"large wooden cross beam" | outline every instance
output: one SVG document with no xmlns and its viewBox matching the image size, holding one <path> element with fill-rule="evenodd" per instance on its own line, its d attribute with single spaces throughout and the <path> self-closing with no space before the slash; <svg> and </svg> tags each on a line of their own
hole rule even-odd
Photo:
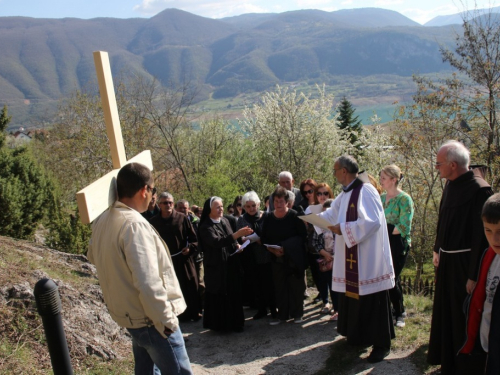
<svg viewBox="0 0 500 375">
<path fill-rule="evenodd" d="M 120 168 L 129 163 L 134 162 L 143 164 L 153 170 L 151 154 L 149 150 L 144 151 L 127 161 L 120 124 L 110 66 L 108 52 L 97 51 L 93 53 L 96 70 L 105 120 L 106 128 L 111 150 L 111 154 L 113 166 L 113 170 L 90 185 L 79 191 L 76 195 L 81 221 L 85 224 L 89 224 L 117 200 L 116 186 L 116 177 Z"/>
</svg>

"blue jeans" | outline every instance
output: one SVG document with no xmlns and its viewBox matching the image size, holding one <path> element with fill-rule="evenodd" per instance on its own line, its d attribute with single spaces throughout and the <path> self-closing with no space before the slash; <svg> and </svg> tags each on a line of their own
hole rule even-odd
<svg viewBox="0 0 500 375">
<path fill-rule="evenodd" d="M 185 346 L 184 341 L 180 327 L 176 331 L 165 338 L 158 332 L 154 326 L 135 329 L 131 329 L 127 328 L 132 337 L 134 360 L 135 358 L 135 374 L 138 375 L 166 375 L 173 374 L 192 375 L 192 370 Z"/>
</svg>

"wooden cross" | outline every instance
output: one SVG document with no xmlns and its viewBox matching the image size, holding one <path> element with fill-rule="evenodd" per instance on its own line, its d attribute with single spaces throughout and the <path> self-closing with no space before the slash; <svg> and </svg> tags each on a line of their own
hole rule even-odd
<svg viewBox="0 0 500 375">
<path fill-rule="evenodd" d="M 353 269 L 353 265 L 351 264 L 356 263 L 357 263 L 357 261 L 353 259 L 353 254 L 350 254 L 350 259 L 346 259 L 346 262 L 350 262 L 350 269 Z"/>
<path fill-rule="evenodd" d="M 123 141 L 115 95 L 110 66 L 108 53 L 103 51 L 97 51 L 93 53 L 99 86 L 107 133 L 110 145 L 112 161 L 114 170 L 112 171 L 78 192 L 76 195 L 81 221 L 85 224 L 89 224 L 117 200 L 116 185 L 116 177 L 120 168 L 129 163 L 134 162 L 140 163 L 153 170 L 153 165 L 150 150 L 144 151 L 127 161 Z"/>
</svg>

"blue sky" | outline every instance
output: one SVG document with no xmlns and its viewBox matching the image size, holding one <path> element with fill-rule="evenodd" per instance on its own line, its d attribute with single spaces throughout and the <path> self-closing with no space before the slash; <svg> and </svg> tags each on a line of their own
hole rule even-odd
<svg viewBox="0 0 500 375">
<path fill-rule="evenodd" d="M 466 9 L 473 9 L 476 2 L 479 8 L 487 8 L 498 5 L 495 1 L 481 0 L 473 1 L 461 0 L 216 0 L 212 1 L 208 0 L 0 0 L 0 16 L 23 16 L 41 18 L 59 18 L 70 17 L 81 18 L 112 17 L 118 18 L 151 17 L 167 8 L 178 8 L 202 16 L 212 18 L 219 18 L 248 13 L 278 13 L 286 11 L 302 9 L 317 9 L 328 11 L 366 7 L 374 7 L 394 10 L 417 22 L 422 24 L 439 15 L 446 15 L 458 13 Z"/>
</svg>

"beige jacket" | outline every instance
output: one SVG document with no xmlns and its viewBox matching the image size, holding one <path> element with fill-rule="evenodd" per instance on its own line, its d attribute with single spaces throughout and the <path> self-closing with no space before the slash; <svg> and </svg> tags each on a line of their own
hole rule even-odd
<svg viewBox="0 0 500 375">
<path fill-rule="evenodd" d="M 165 337 L 164 330 L 166 326 L 173 331 L 178 329 L 178 321 L 177 316 L 185 310 L 186 306 L 173 266 L 171 257 L 167 246 L 147 220 L 135 210 L 122 203 L 117 201 L 114 205 L 97 218 L 92 225 L 92 235 L 89 246 L 88 258 L 96 267 L 105 302 L 112 318 L 121 326 L 127 328 L 139 328 L 152 325 Z"/>
</svg>

